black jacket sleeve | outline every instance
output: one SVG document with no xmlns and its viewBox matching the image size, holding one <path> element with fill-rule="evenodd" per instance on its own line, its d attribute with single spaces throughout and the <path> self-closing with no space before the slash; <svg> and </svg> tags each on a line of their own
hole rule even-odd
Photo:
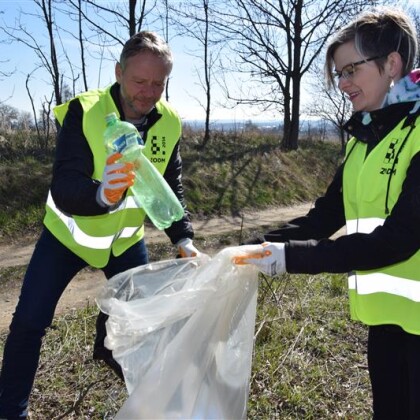
<svg viewBox="0 0 420 420">
<path fill-rule="evenodd" d="M 58 133 L 55 158 L 53 169 L 51 188 L 51 194 L 56 204 L 63 212 L 74 215 L 85 216 L 92 216 L 106 213 L 109 209 L 100 206 L 96 200 L 96 194 L 100 184 L 99 181 L 92 179 L 93 169 L 93 155 L 82 130 L 83 111 L 80 102 L 76 99 L 70 103 L 68 111 L 64 119 L 63 124 Z"/>
<path fill-rule="evenodd" d="M 184 191 L 182 183 L 182 160 L 179 148 L 179 140 L 173 152 L 164 174 L 164 177 L 184 208 L 184 217 L 179 221 L 173 223 L 169 228 L 165 229 L 165 232 L 173 244 L 175 244 L 180 240 L 184 238 L 193 238 L 194 236 L 190 215 L 186 208 L 184 196 Z"/>
<path fill-rule="evenodd" d="M 413 157 L 407 172 L 400 196 L 392 211 L 383 224 L 368 234 L 358 233 L 342 236 L 334 240 L 321 238 L 328 230 L 318 229 L 319 234 L 313 234 L 306 237 L 307 240 L 301 240 L 305 236 L 305 223 L 292 234 L 287 228 L 283 232 L 280 228 L 280 236 L 283 241 L 287 241 L 286 248 L 286 261 L 287 271 L 291 273 L 307 273 L 314 274 L 324 272 L 340 273 L 355 270 L 368 270 L 386 266 L 405 260 L 420 249 L 420 152 Z M 316 222 L 310 222 L 310 228 L 306 232 L 311 232 L 311 228 L 317 225 L 318 220 L 322 220 L 322 216 L 318 216 Z M 336 209 L 340 208 L 338 203 Z M 331 222 L 331 227 L 335 224 Z"/>
</svg>

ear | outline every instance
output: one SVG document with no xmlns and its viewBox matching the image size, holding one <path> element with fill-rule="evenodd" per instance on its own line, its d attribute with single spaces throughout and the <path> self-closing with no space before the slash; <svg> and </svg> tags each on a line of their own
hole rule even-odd
<svg viewBox="0 0 420 420">
<path fill-rule="evenodd" d="M 385 65 L 385 69 L 387 73 L 393 80 L 397 80 L 401 78 L 403 69 L 403 64 L 401 56 L 398 52 L 394 51 L 389 54 L 387 58 L 387 61 Z"/>
<path fill-rule="evenodd" d="M 121 66 L 119 62 L 117 62 L 115 68 L 115 73 L 116 79 L 119 84 L 122 84 L 120 83 L 122 76 L 122 70 Z"/>
</svg>

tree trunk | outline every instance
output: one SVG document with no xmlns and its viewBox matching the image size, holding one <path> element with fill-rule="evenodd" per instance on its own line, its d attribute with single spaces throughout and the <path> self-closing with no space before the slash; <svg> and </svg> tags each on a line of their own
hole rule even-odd
<svg viewBox="0 0 420 420">
<path fill-rule="evenodd" d="M 210 122 L 211 100 L 211 76 L 209 60 L 209 21 L 208 0 L 203 0 L 203 5 L 205 16 L 205 23 L 204 50 L 204 70 L 205 82 L 206 104 L 205 111 L 206 115 L 205 120 L 205 131 L 203 141 L 203 148 L 205 148 L 210 139 Z"/>
<path fill-rule="evenodd" d="M 129 0 L 129 35 L 130 37 L 134 35 L 136 32 L 136 15 L 135 11 L 137 0 Z"/>
<path fill-rule="evenodd" d="M 290 136 L 291 132 L 291 104 L 292 100 L 290 94 L 290 78 L 286 75 L 285 81 L 284 98 L 284 105 L 283 128 L 283 137 L 280 145 L 281 149 L 286 151 L 290 150 L 289 143 Z"/>
<path fill-rule="evenodd" d="M 288 131 L 283 140 L 282 147 L 283 150 L 296 150 L 298 147 L 299 127 L 300 113 L 300 93 L 301 71 L 302 27 L 302 16 L 303 0 L 297 0 L 294 7 L 294 36 L 292 40 L 293 48 L 291 76 L 287 75 L 285 76 L 289 78 L 289 90 L 292 83 L 292 94 L 289 100 L 291 104 L 290 119 L 290 123 Z"/>
</svg>

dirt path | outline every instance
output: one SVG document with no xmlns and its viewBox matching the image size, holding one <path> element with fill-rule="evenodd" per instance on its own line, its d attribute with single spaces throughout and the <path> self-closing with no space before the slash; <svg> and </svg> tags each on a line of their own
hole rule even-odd
<svg viewBox="0 0 420 420">
<path fill-rule="evenodd" d="M 255 227 L 268 226 L 306 214 L 312 203 L 308 203 L 286 208 L 272 208 L 257 212 L 245 212 L 242 218 L 222 217 L 206 220 L 194 221 L 194 229 L 197 236 L 205 236 L 211 234 L 239 231 L 242 224 L 244 229 L 249 229 Z M 101 271 L 84 270 L 76 276 L 67 288 L 59 302 L 56 312 L 57 316 L 72 309 L 80 308 L 88 304 L 95 304 L 95 297 L 100 289 L 105 283 L 105 278 Z M 20 243 L 8 245 L 0 245 L 0 268 L 14 267 L 28 264 L 35 242 L 29 243 Z M 0 325 L 0 331 L 4 331 L 9 325 L 20 292 L 20 281 L 15 281 L 0 289 L 0 306 L 1 310 Z M 149 229 L 146 233 L 147 243 L 167 242 L 168 240 L 164 233 L 155 229 Z"/>
</svg>

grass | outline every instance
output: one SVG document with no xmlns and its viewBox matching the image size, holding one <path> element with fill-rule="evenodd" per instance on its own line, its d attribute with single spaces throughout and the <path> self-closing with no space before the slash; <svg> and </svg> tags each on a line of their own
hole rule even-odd
<svg viewBox="0 0 420 420">
<path fill-rule="evenodd" d="M 305 419 L 370 418 L 370 392 L 365 353 L 366 330 L 362 325 L 351 322 L 348 318 L 346 282 L 345 276 L 329 275 L 307 276 L 291 276 L 286 274 L 276 280 L 266 279 L 260 283 L 256 342 L 249 408 L 249 418 L 280 419 Z"/>
<path fill-rule="evenodd" d="M 9 239 L 22 234 L 27 234 L 39 232 L 44 214 L 44 208 L 51 177 L 51 162 L 47 161 L 41 161 L 34 158 L 26 156 L 12 161 L 0 162 L 0 178 L 2 181 L 0 187 L 0 238 L 5 238 Z"/>
<path fill-rule="evenodd" d="M 345 277 L 336 275 L 292 276 L 286 274 L 273 279 L 261 277 L 260 281 L 255 336 L 255 346 L 248 409 L 248 419 L 370 419 L 370 395 L 365 350 L 366 331 L 364 327 L 349 320 L 348 316 Z M 45 340 L 39 369 L 31 399 L 32 419 L 111 419 L 127 397 L 123 383 L 99 363 L 91 360 L 97 310 L 96 306 L 88 306 L 82 310 L 74 311 L 56 319 Z"/>
<path fill-rule="evenodd" d="M 346 281 L 345 275 L 291 276 L 286 274 L 274 279 L 260 277 L 254 351 L 248 407 L 248 419 L 370 419 L 370 389 L 365 355 L 367 331 L 363 325 L 349 321 Z M 262 208 L 273 204 L 286 205 L 314 199 L 324 191 L 340 159 L 339 145 L 301 141 L 299 150 L 282 154 L 274 137 L 249 134 L 240 137 L 219 133 L 209 148 L 202 152 L 191 137 L 183 142 L 184 180 L 189 207 L 195 217 L 239 212 L 244 208 Z M 44 340 L 39 368 L 30 402 L 33 419 L 112 419 L 127 396 L 124 385 L 113 373 L 91 358 L 97 308 L 91 305 L 79 310 L 73 310 L 55 319 Z M 51 170 L 51 154 L 23 154 L 10 151 L 0 154 L 0 176 L 3 181 L 0 187 L 0 239 L 8 241 L 39 232 Z M 196 238 L 197 246 L 216 249 L 239 243 L 237 234 L 217 235 L 216 231 L 210 238 Z M 25 267 L 0 269 L 0 291 L 23 276 Z M 170 258 L 172 250 L 170 244 L 149 246 L 151 260 Z M 245 239 L 260 232 L 243 232 Z M 4 332 L 0 339 L 0 355 L 5 337 Z"/>
<path fill-rule="evenodd" d="M 185 164 L 184 181 L 188 206 L 194 214 L 207 216 L 213 214 L 238 214 L 244 207 L 261 208 L 271 205 L 289 205 L 315 198 L 324 191 L 336 168 L 339 157 L 337 145 L 326 143 L 308 142 L 302 141 L 298 151 L 283 154 L 278 147 L 278 141 L 274 136 L 256 137 L 250 135 L 240 138 L 219 134 L 214 141 L 214 146 L 204 153 L 187 144 L 183 151 L 183 159 Z"/>
<path fill-rule="evenodd" d="M 273 135 L 258 136 L 252 133 L 245 133 L 241 136 L 223 133 L 218 133 L 212 141 L 211 146 L 203 151 L 197 145 L 193 138 L 185 138 L 181 145 L 183 161 L 183 181 L 188 208 L 196 218 L 227 214 L 238 215 L 245 208 L 257 209 L 275 205 L 284 206 L 312 200 L 322 194 L 332 177 L 341 157 L 339 145 L 334 143 L 307 141 L 302 140 L 299 150 L 287 153 L 280 152 L 278 138 Z M 0 178 L 2 182 L 0 186 L 0 241 L 10 241 L 23 235 L 35 235 L 41 230 L 45 203 L 51 178 L 53 151 L 42 152 L 29 149 L 24 153 L 25 148 L 22 144 L 22 150 L 0 148 Z"/>
</svg>

